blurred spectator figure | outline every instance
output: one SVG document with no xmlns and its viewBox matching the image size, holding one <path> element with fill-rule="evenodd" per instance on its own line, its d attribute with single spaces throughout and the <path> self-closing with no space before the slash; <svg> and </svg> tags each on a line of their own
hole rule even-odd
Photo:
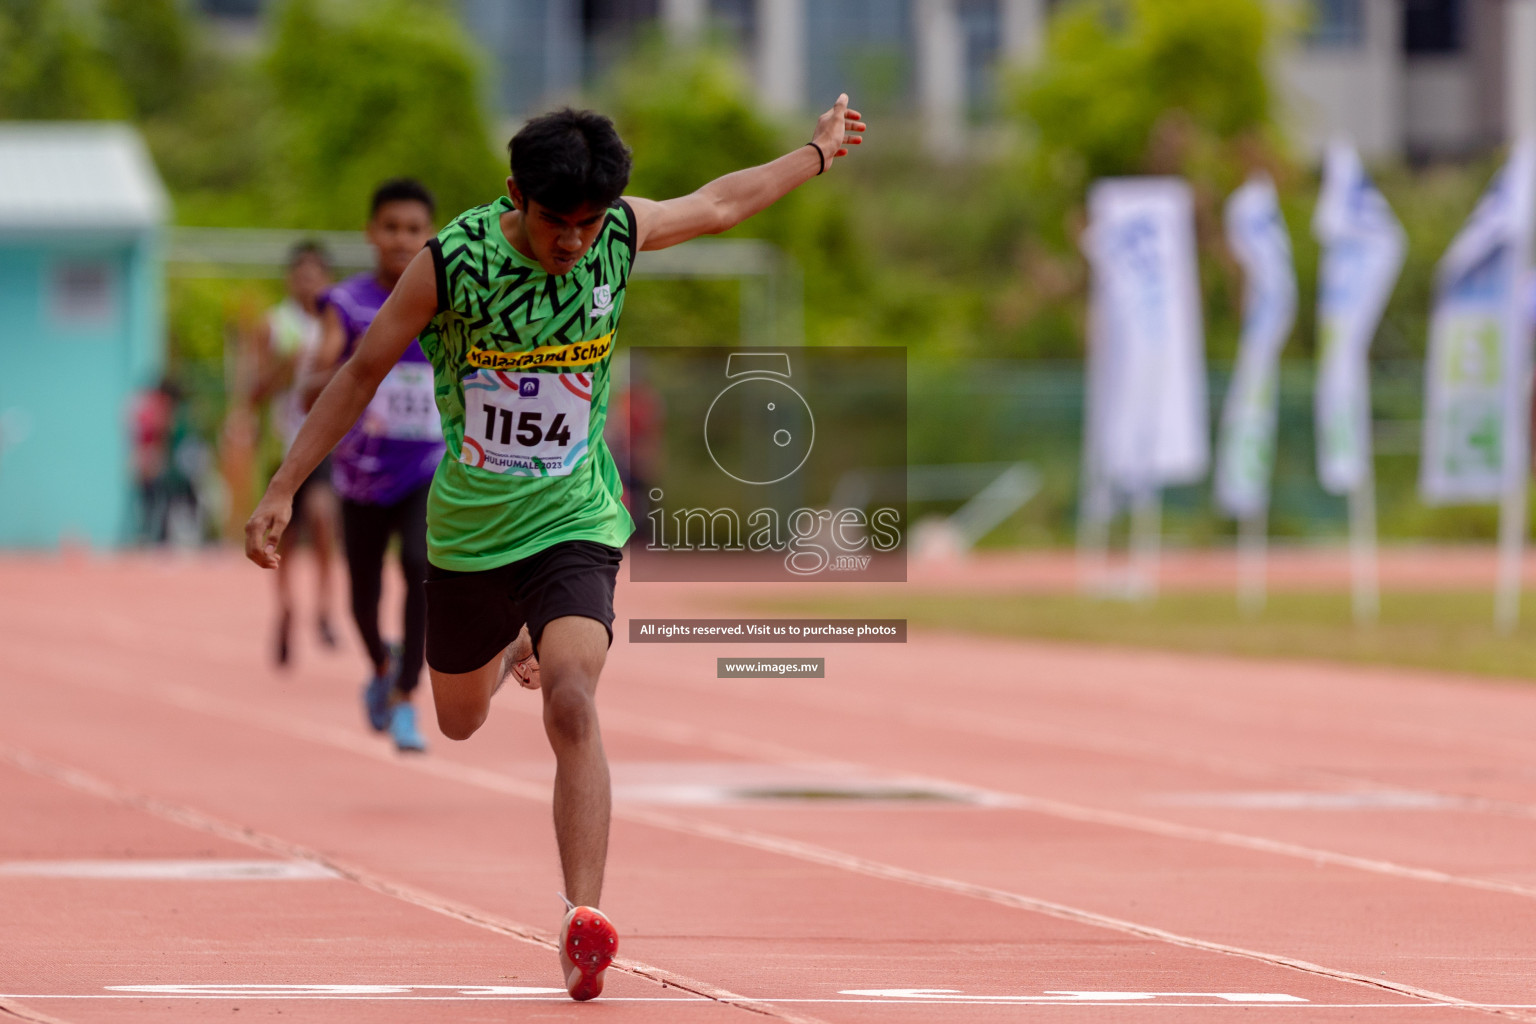
<svg viewBox="0 0 1536 1024">
<path fill-rule="evenodd" d="M 649 490 L 659 478 L 664 406 L 660 394 L 641 381 L 631 379 L 618 393 L 609 422 L 611 431 L 606 437 L 621 477 L 624 502 L 636 524 L 643 524 L 651 503 Z"/>
<path fill-rule="evenodd" d="M 289 255 L 285 298 L 258 323 L 254 340 L 254 381 L 250 398 L 252 408 L 268 403 L 270 422 L 281 443 L 281 454 L 268 469 L 267 478 L 275 471 L 301 427 L 305 412 L 296 382 L 313 369 L 321 334 L 319 298 L 333 283 L 329 257 L 319 242 L 305 241 L 296 244 Z M 317 572 L 316 625 L 322 645 L 333 649 L 337 642 L 329 620 L 333 592 L 332 571 L 338 531 L 338 502 L 332 485 L 329 456 L 294 494 L 293 518 L 279 549 L 286 555 L 306 533 L 313 547 Z M 283 558 L 275 573 L 278 602 L 278 619 L 273 655 L 278 666 L 288 665 L 291 653 L 291 631 L 294 610 L 291 559 Z"/>
<path fill-rule="evenodd" d="M 139 500 L 138 540 L 142 543 L 158 545 L 191 537 L 200 532 L 200 514 L 194 484 L 203 467 L 203 448 L 190 429 L 180 389 L 172 378 L 166 376 L 156 387 L 140 392 L 131 409 L 132 455 Z"/>
</svg>

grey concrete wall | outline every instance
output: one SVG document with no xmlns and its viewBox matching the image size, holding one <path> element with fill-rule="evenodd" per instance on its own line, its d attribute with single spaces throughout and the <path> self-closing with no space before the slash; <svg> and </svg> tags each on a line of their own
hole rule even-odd
<svg viewBox="0 0 1536 1024">
<path fill-rule="evenodd" d="M 1401 8 L 1390 0 L 1364 0 L 1364 37 L 1359 45 L 1313 45 L 1297 41 L 1277 55 L 1275 74 L 1281 100 L 1283 121 L 1307 155 L 1320 156 L 1329 138 L 1337 133 L 1352 140 L 1366 159 L 1398 157 L 1403 152 L 1403 71 Z"/>
</svg>

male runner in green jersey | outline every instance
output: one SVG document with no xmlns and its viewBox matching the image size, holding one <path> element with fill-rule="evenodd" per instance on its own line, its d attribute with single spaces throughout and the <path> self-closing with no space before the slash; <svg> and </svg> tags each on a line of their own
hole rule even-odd
<svg viewBox="0 0 1536 1024">
<path fill-rule="evenodd" d="M 621 502 L 617 469 L 603 440 L 614 338 L 631 263 L 639 250 L 661 249 L 736 226 L 829 167 L 861 139 L 865 126 L 844 95 L 819 119 L 811 142 L 767 164 L 725 175 L 687 196 L 661 202 L 623 197 L 631 158 L 607 117 L 568 109 L 529 121 L 512 140 L 508 197 L 461 214 L 411 262 L 349 360 L 324 390 L 246 527 L 246 554 L 261 567 L 274 567 L 296 487 L 366 409 L 378 385 L 416 336 L 432 365 L 447 450 L 434 476 L 428 505 L 427 658 L 440 730 L 451 739 L 466 739 L 485 721 L 491 697 L 508 673 L 542 692 L 546 732 L 557 760 L 553 810 L 569 910 L 561 926 L 559 953 L 567 990 L 578 1001 L 595 997 L 618 944 L 613 926 L 599 910 L 610 817 L 609 778 L 593 699 L 612 636 L 613 590 L 622 545 L 634 528 Z"/>
</svg>

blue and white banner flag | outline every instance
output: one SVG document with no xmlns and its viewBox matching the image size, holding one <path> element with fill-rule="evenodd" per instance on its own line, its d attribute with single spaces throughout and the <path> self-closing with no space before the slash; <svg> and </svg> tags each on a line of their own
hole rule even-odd
<svg viewBox="0 0 1536 1024">
<path fill-rule="evenodd" d="M 1095 482 L 1121 497 L 1200 480 L 1208 470 L 1210 452 L 1204 342 L 1195 251 L 1192 193 L 1187 183 L 1177 178 L 1124 178 L 1096 182 L 1089 196 L 1090 225 L 1083 242 L 1093 270 L 1090 322 L 1087 460 Z"/>
<path fill-rule="evenodd" d="M 1297 302 L 1297 286 L 1290 242 L 1273 181 L 1265 174 L 1254 175 L 1226 202 L 1225 225 L 1228 244 L 1244 272 L 1243 326 L 1236 365 L 1223 410 L 1215 476 L 1215 493 L 1219 506 L 1232 517 L 1246 519 L 1262 514 L 1267 508 L 1274 463 L 1277 422 L 1279 356 L 1294 326 Z"/>
<path fill-rule="evenodd" d="M 1525 392 L 1531 378 L 1531 314 L 1528 291 L 1536 177 L 1536 148 L 1529 142 L 1519 144 L 1439 263 L 1427 363 L 1420 493 L 1431 504 L 1498 502 L 1508 486 L 1524 486 L 1527 420 Z"/>
<path fill-rule="evenodd" d="M 1386 202 L 1367 175 L 1353 147 L 1337 141 L 1327 151 L 1321 193 L 1312 228 L 1322 247 L 1318 303 L 1319 360 L 1315 404 L 1319 475 L 1324 489 L 1337 494 L 1350 493 L 1367 479 L 1371 455 L 1371 421 L 1368 352 L 1377 327 L 1402 265 L 1405 249 L 1405 233 Z"/>
</svg>

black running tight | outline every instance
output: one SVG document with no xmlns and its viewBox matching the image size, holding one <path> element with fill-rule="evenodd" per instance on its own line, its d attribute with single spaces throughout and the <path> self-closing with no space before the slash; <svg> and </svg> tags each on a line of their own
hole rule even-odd
<svg viewBox="0 0 1536 1024">
<path fill-rule="evenodd" d="M 426 610 L 424 583 L 427 571 L 426 516 L 429 483 L 392 505 L 370 505 L 344 499 L 341 503 L 344 547 L 349 570 L 353 618 L 373 663 L 384 664 L 388 655 L 379 630 L 379 610 L 385 554 L 392 534 L 399 536 L 399 554 L 405 589 L 401 671 L 396 684 L 401 693 L 409 694 L 416 688 L 424 661 Z"/>
</svg>

